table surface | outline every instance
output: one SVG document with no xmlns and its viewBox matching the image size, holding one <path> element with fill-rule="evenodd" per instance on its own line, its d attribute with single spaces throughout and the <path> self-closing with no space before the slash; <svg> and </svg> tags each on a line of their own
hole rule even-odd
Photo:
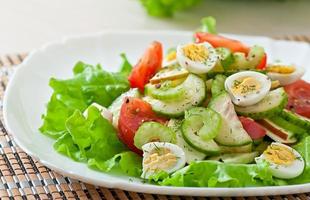
<svg viewBox="0 0 310 200">
<path fill-rule="evenodd" d="M 172 19 L 161 19 L 149 17 L 142 8 L 138 0 L 52 0 L 29 0 L 25 1 L 15 0 L 0 0 L 0 54 L 19 52 L 25 52 L 34 49 L 51 40 L 58 40 L 65 36 L 89 33 L 110 29 L 116 29 L 181 30 L 193 30 L 199 26 L 199 19 L 205 16 L 211 15 L 216 17 L 218 21 L 218 28 L 221 32 L 225 32 L 271 36 L 278 35 L 299 34 L 310 35 L 310 0 L 205 0 L 189 12 L 183 12 L 178 14 Z"/>
</svg>

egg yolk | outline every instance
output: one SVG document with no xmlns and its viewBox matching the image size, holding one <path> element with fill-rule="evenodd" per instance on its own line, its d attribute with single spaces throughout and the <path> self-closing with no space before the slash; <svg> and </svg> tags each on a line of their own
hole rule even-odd
<svg viewBox="0 0 310 200">
<path fill-rule="evenodd" d="M 193 61 L 201 62 L 205 61 L 208 57 L 209 56 L 209 52 L 208 49 L 204 46 L 202 45 L 190 44 L 183 47 L 183 49 L 184 55 L 188 58 Z"/>
<path fill-rule="evenodd" d="M 293 152 L 289 149 L 285 147 L 277 145 L 273 145 L 273 144 L 269 146 L 268 147 L 264 152 L 263 154 L 265 155 L 266 159 L 272 163 L 279 165 L 289 165 L 293 163 L 296 159 L 296 157 Z"/>
<path fill-rule="evenodd" d="M 254 92 L 260 89 L 261 87 L 261 86 L 260 82 L 255 79 L 256 78 L 250 77 L 246 77 L 238 80 L 235 80 L 233 84 L 232 91 L 235 95 L 243 95 L 249 93 Z"/>
<path fill-rule="evenodd" d="M 175 165 L 176 165 L 177 159 L 176 155 L 172 153 L 169 149 L 165 148 L 160 148 L 162 149 L 157 149 L 150 153 L 150 155 L 143 161 L 144 167 L 146 170 L 147 171 L 156 172 L 160 170 L 163 170 L 168 169 Z"/>
<path fill-rule="evenodd" d="M 275 65 L 273 66 L 269 66 L 267 69 L 268 72 L 278 73 L 283 74 L 289 74 L 294 72 L 295 71 L 295 67 L 291 66 Z"/>
</svg>

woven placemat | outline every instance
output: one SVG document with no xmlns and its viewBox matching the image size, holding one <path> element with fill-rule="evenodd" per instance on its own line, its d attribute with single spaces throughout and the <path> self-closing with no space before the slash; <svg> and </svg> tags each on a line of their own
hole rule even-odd
<svg viewBox="0 0 310 200">
<path fill-rule="evenodd" d="M 115 200 L 119 199 L 132 200 L 145 200 L 143 199 L 155 200 L 159 199 L 161 200 L 176 199 L 174 200 L 186 199 L 190 200 L 197 199 L 206 199 L 199 197 L 186 197 L 178 196 L 156 195 L 131 192 L 115 189 L 109 189 L 88 184 L 60 175 L 39 163 L 24 152 L 16 145 L 11 135 L 6 130 L 3 125 L 2 106 L 3 95 L 9 79 L 10 75 L 14 70 L 13 66 L 17 65 L 23 61 L 27 54 L 16 54 L 12 55 L 0 56 L 0 155 L 0 199 L 87 199 L 100 199 Z M 296 194 L 281 196 L 248 197 L 224 198 L 222 199 L 254 199 L 252 200 L 261 199 L 293 199 L 310 200 L 310 193 L 303 194 Z M 284 37 L 278 37 L 275 39 L 281 39 L 303 41 L 310 42 L 310 36 L 286 36 Z M 219 198 L 209 198 L 212 199 L 221 199 Z"/>
</svg>

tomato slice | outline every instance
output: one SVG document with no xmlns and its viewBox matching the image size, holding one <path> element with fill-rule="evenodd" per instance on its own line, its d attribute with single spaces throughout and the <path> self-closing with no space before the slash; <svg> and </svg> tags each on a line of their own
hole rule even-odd
<svg viewBox="0 0 310 200">
<path fill-rule="evenodd" d="M 138 98 L 130 97 L 126 97 L 128 98 L 125 98 L 120 111 L 120 115 L 118 125 L 119 132 L 118 135 L 121 141 L 128 146 L 129 149 L 135 152 L 140 155 L 142 155 L 142 151 L 138 149 L 134 146 L 134 136 L 136 132 L 142 123 L 148 121 L 155 121 L 164 124 L 167 120 L 163 118 L 157 116 L 153 111 L 151 105 L 144 101 Z"/>
<path fill-rule="evenodd" d="M 257 69 L 264 70 L 266 68 L 267 62 L 267 55 L 265 52 L 264 55 L 261 61 L 256 68 Z"/>
<path fill-rule="evenodd" d="M 227 38 L 219 35 L 202 32 L 198 32 L 196 33 L 195 33 L 194 37 L 197 43 L 205 42 L 209 42 L 214 48 L 220 47 L 224 47 L 229 49 L 233 52 L 242 52 L 246 54 L 248 54 L 249 50 L 250 50 L 249 47 L 239 41 Z"/>
<path fill-rule="evenodd" d="M 239 119 L 242 124 L 243 127 L 251 138 L 254 140 L 256 140 L 264 137 L 265 136 L 267 131 L 259 124 L 253 120 L 249 118 L 245 117 L 239 116 Z"/>
<path fill-rule="evenodd" d="M 129 81 L 132 88 L 137 88 L 142 92 L 144 91 L 144 87 L 155 74 L 161 67 L 163 58 L 163 51 L 161 43 L 154 41 L 147 49 L 142 57 L 134 67 L 131 73 L 128 78 Z"/>
<path fill-rule="evenodd" d="M 291 84 L 285 86 L 284 88 L 287 93 L 289 97 L 288 103 L 287 105 L 287 109 L 291 110 L 296 113 L 305 117 L 310 118 L 310 84 L 303 80 L 299 80 Z"/>
</svg>

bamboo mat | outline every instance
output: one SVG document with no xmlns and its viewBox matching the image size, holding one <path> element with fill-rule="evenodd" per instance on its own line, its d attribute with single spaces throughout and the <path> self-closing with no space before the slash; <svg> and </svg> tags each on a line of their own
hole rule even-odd
<svg viewBox="0 0 310 200">
<path fill-rule="evenodd" d="M 60 175 L 39 163 L 21 150 L 15 143 L 11 135 L 6 130 L 3 125 L 2 104 L 3 95 L 8 82 L 9 76 L 13 73 L 15 64 L 16 66 L 23 61 L 27 54 L 16 54 L 12 55 L 0 56 L 0 199 L 6 200 L 7 199 L 88 199 L 127 200 L 142 200 L 146 199 L 151 200 L 171 200 L 187 200 L 206 199 L 208 198 L 158 195 L 147 194 L 130 192 L 116 189 L 108 189 L 91 185 Z M 224 198 L 209 198 L 212 199 L 223 199 L 227 200 L 234 199 L 242 200 L 243 199 L 256 200 L 261 199 L 265 200 L 274 199 L 285 199 L 292 200 L 290 199 L 310 200 L 310 193 L 305 194 L 296 194 L 281 196 L 248 197 Z M 275 39 L 281 39 L 303 41 L 310 42 L 310 36 L 295 35 L 297 36 L 292 36 L 278 37 Z"/>
</svg>

